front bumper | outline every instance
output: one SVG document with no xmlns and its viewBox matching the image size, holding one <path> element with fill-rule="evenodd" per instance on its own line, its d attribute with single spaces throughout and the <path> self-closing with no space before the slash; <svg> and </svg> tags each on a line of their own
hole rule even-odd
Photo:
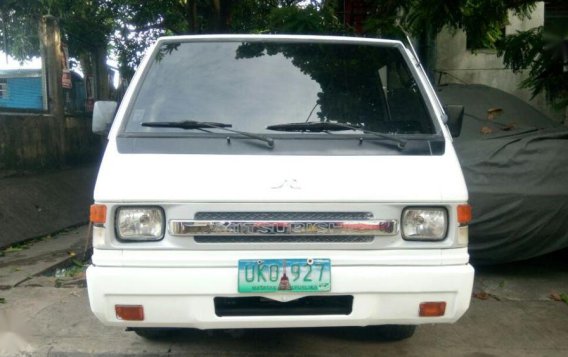
<svg viewBox="0 0 568 357">
<path fill-rule="evenodd" d="M 348 315 L 256 316 L 220 317 L 215 314 L 214 297 L 235 297 L 252 295 L 237 293 L 237 267 L 208 268 L 108 267 L 90 266 L 87 271 L 88 290 L 91 309 L 98 319 L 106 325 L 138 327 L 179 327 L 204 329 L 345 326 L 360 326 L 390 324 L 452 323 L 458 320 L 469 307 L 473 284 L 474 270 L 469 264 L 442 266 L 334 266 L 332 270 L 332 291 L 327 295 L 353 295 L 353 311 Z M 144 321 L 124 321 L 116 318 L 115 305 L 142 305 L 144 309 Z M 444 300 L 447 304 L 444 317 L 419 317 L 419 303 Z M 280 301 L 290 301 L 310 294 L 278 293 L 257 295 Z"/>
</svg>

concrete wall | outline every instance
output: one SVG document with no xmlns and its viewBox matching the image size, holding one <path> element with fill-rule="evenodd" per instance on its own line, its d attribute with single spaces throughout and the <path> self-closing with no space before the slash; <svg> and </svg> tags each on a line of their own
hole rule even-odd
<svg viewBox="0 0 568 357">
<path fill-rule="evenodd" d="M 543 95 L 538 96 L 531 100 L 530 90 L 519 89 L 520 84 L 526 77 L 526 73 L 516 74 L 504 67 L 502 59 L 496 56 L 496 50 L 484 49 L 478 50 L 474 53 L 466 48 L 466 32 L 445 30 L 438 35 L 436 41 L 436 71 L 447 73 L 435 79 L 441 78 L 440 83 L 452 83 L 483 84 L 503 90 L 516 96 L 526 101 L 536 108 L 550 116 L 554 119 L 561 122 L 565 120 L 565 111 L 555 111 L 547 104 Z M 539 1 L 530 19 L 520 19 L 511 13 L 509 17 L 510 24 L 505 29 L 506 34 L 513 34 L 519 31 L 524 31 L 544 24 L 544 3 Z"/>
<path fill-rule="evenodd" d="M 66 117 L 62 120 L 50 115 L 30 114 L 12 114 L 0 113 L 0 178 L 5 171 L 36 170 L 59 168 L 65 166 L 73 166 L 79 164 L 93 162 L 99 159 L 102 149 L 103 139 L 91 133 L 91 119 L 87 117 Z"/>
</svg>

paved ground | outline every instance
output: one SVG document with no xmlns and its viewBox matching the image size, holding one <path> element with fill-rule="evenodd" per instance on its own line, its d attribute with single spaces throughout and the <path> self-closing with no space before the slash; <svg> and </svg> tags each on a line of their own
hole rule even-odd
<svg viewBox="0 0 568 357">
<path fill-rule="evenodd" d="M 419 327 L 415 336 L 409 340 L 393 343 L 380 342 L 364 329 L 317 329 L 218 331 L 211 332 L 195 331 L 184 331 L 173 334 L 170 338 L 157 342 L 147 341 L 121 328 L 105 328 L 90 313 L 86 289 L 80 287 L 81 275 L 71 284 L 60 284 L 62 279 L 41 275 L 20 282 L 14 287 L 0 292 L 0 335 L 0 349 L 19 348 L 22 355 L 45 356 L 241 356 L 292 355 L 327 356 L 331 355 L 348 356 L 396 355 L 409 356 L 568 356 L 568 304 L 552 299 L 568 292 L 568 251 L 527 262 L 490 267 L 479 267 L 476 279 L 475 294 L 470 311 L 455 325 L 431 325 Z M 86 232 L 83 227 L 69 232 L 58 243 L 58 250 L 74 249 Z M 2 261 L 17 261 L 15 254 L 27 254 L 28 258 L 36 253 L 34 245 L 26 251 L 7 253 Z M 28 270 L 28 274 L 33 274 L 33 269 L 24 266 L 11 267 Z M 56 256 L 56 260 L 64 260 L 65 256 Z M 71 287 L 56 289 L 55 285 Z M 42 261 L 44 254 L 34 260 Z"/>
<path fill-rule="evenodd" d="M 27 283 L 31 280 L 37 281 L 39 276 L 48 270 L 67 265 L 74 259 L 79 258 L 85 248 L 88 226 L 79 227 L 65 230 L 53 237 L 50 235 L 26 244 L 17 245 L 9 248 L 0 259 L 0 290 L 6 290 Z"/>
</svg>

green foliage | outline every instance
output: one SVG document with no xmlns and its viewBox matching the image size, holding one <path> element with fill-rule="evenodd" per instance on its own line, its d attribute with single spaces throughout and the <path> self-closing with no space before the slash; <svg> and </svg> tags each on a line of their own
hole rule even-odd
<svg viewBox="0 0 568 357">
<path fill-rule="evenodd" d="M 268 18 L 268 31 L 274 33 L 290 33 L 313 34 L 334 34 L 345 33 L 346 30 L 331 11 L 321 10 L 312 5 L 302 8 L 293 6 L 289 7 L 280 7 L 272 9 Z"/>
<path fill-rule="evenodd" d="M 540 27 L 532 30 L 522 32 L 518 32 L 514 35 L 510 35 L 500 41 L 499 45 L 498 54 L 502 56 L 506 65 L 515 71 L 521 71 L 530 65 L 534 59 L 538 57 L 544 47 L 544 43 L 542 33 L 543 29 Z"/>
<path fill-rule="evenodd" d="M 68 44 L 71 54 L 75 56 L 85 53 L 89 53 L 101 49 L 106 49 L 110 40 L 110 36 L 114 29 L 114 20 L 117 7 L 111 0 L 8 0 L 2 2 L 0 6 L 1 17 L 0 38 L 4 51 L 21 61 L 27 60 L 35 56 L 39 56 L 39 40 L 38 36 L 39 20 L 43 15 L 52 15 L 58 17 L 64 41 Z"/>
<path fill-rule="evenodd" d="M 206 0 L 150 0 L 142 2 L 135 0 L 113 0 L 119 7 L 118 15 L 116 20 L 118 31 L 113 40 L 123 74 L 132 75 L 133 68 L 137 67 L 146 48 L 160 36 L 167 35 L 226 32 L 243 33 L 262 33 L 269 32 L 292 33 L 320 33 L 340 27 L 329 11 L 324 11 L 316 6 L 318 2 L 306 7 L 300 7 L 301 0 L 231 0 L 219 1 L 219 7 L 214 7 L 214 1 Z"/>
<path fill-rule="evenodd" d="M 465 31 L 472 44 L 473 48 L 492 48 L 501 37 L 501 31 L 508 23 L 509 10 L 522 17 L 528 16 L 535 6 L 536 1 L 532 0 L 451 0 L 447 1 L 431 0 L 412 0 L 408 7 L 408 12 L 404 22 L 412 34 L 417 35 L 426 29 L 437 35 L 445 26 L 455 30 L 460 29 Z"/>
<path fill-rule="evenodd" d="M 193 34 L 199 33 L 218 32 L 220 28 L 224 28 L 225 21 L 218 18 L 221 14 L 228 14 L 228 10 L 235 1 L 228 0 L 219 2 L 225 6 L 217 10 L 211 0 L 148 0 L 143 2 L 136 0 L 109 0 L 116 6 L 115 19 L 116 32 L 112 40 L 120 65 L 120 70 L 123 76 L 130 77 L 139 63 L 145 51 L 158 37 L 166 35 Z"/>
<path fill-rule="evenodd" d="M 264 1 L 252 0 L 243 0 L 237 5 L 232 8 L 230 27 L 231 32 L 240 33 L 259 33 L 268 32 L 270 27 L 269 18 L 272 10 L 278 8 L 279 4 L 278 0 L 268 0 Z"/>
<path fill-rule="evenodd" d="M 9 54 L 19 61 L 23 61 L 31 59 L 32 57 L 39 56 L 39 45 L 37 17 L 38 16 L 36 8 L 41 2 L 32 0 L 5 0 L 0 2 L 0 44 L 3 51 Z"/>
<path fill-rule="evenodd" d="M 115 5 L 108 1 L 104 0 L 53 0 L 54 7 L 52 11 L 60 20 L 60 24 L 63 34 L 71 52 L 76 54 L 83 53 L 88 53 L 107 48 L 114 29 L 114 14 L 117 9 Z"/>
<path fill-rule="evenodd" d="M 9 11 L 2 14 L 4 29 L 0 38 L 0 43 L 4 52 L 8 53 L 21 62 L 32 59 L 32 57 L 39 56 L 39 42 L 37 29 L 37 25 L 34 20 L 30 18 L 26 18 L 20 21 L 14 17 L 12 13 Z"/>
<path fill-rule="evenodd" d="M 146 49 L 160 36 L 167 35 L 228 32 L 241 33 L 262 33 L 353 34 L 356 30 L 343 22 L 344 1 L 340 0 L 307 1 L 293 0 L 36 0 L 2 0 L 0 4 L 0 44 L 3 50 L 21 61 L 39 55 L 38 20 L 42 15 L 49 14 L 59 17 L 63 35 L 72 56 L 109 50 L 113 50 L 118 57 L 122 74 L 128 77 L 132 75 Z M 498 54 L 503 56 L 506 65 L 516 71 L 528 69 L 529 78 L 521 84 L 535 95 L 546 91 L 548 100 L 561 107 L 568 104 L 567 75 L 564 69 L 566 60 L 566 33 L 556 31 L 554 35 L 546 34 L 540 29 L 522 32 L 503 38 L 502 29 L 507 25 L 510 11 L 521 17 L 527 17 L 535 7 L 536 0 L 365 0 L 365 19 L 362 25 L 363 35 L 403 39 L 403 29 L 424 43 L 432 40 L 444 27 L 466 31 L 471 48 L 487 48 L 498 47 Z"/>
<path fill-rule="evenodd" d="M 542 26 L 534 29 L 507 36 L 498 43 L 498 53 L 503 59 L 506 66 L 517 72 L 529 69 L 528 78 L 521 83 L 521 87 L 530 89 L 533 97 L 541 93 L 545 93 L 547 100 L 559 108 L 568 107 L 568 32 L 562 33 L 556 33 L 546 32 Z"/>
</svg>

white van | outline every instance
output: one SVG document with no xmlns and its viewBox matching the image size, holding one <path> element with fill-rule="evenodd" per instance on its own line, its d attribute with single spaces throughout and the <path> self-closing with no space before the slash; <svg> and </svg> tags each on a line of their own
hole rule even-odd
<svg viewBox="0 0 568 357">
<path fill-rule="evenodd" d="M 376 329 L 392 339 L 411 337 L 417 324 L 456 322 L 470 305 L 474 271 L 468 263 L 468 226 L 471 216 L 466 186 L 452 143 L 451 129 L 458 134 L 464 108 L 443 109 L 414 53 L 398 41 L 342 37 L 254 35 L 174 36 L 159 39 L 144 59 L 115 115 L 115 103 L 97 102 L 93 121 L 94 131 L 108 133 L 108 144 L 98 175 L 91 212 L 94 252 L 87 276 L 90 305 L 97 318 L 106 325 L 127 327 L 148 338 L 172 328 L 222 329 L 337 326 L 380 326 Z M 104 132 L 114 117 L 111 129 Z"/>
</svg>

